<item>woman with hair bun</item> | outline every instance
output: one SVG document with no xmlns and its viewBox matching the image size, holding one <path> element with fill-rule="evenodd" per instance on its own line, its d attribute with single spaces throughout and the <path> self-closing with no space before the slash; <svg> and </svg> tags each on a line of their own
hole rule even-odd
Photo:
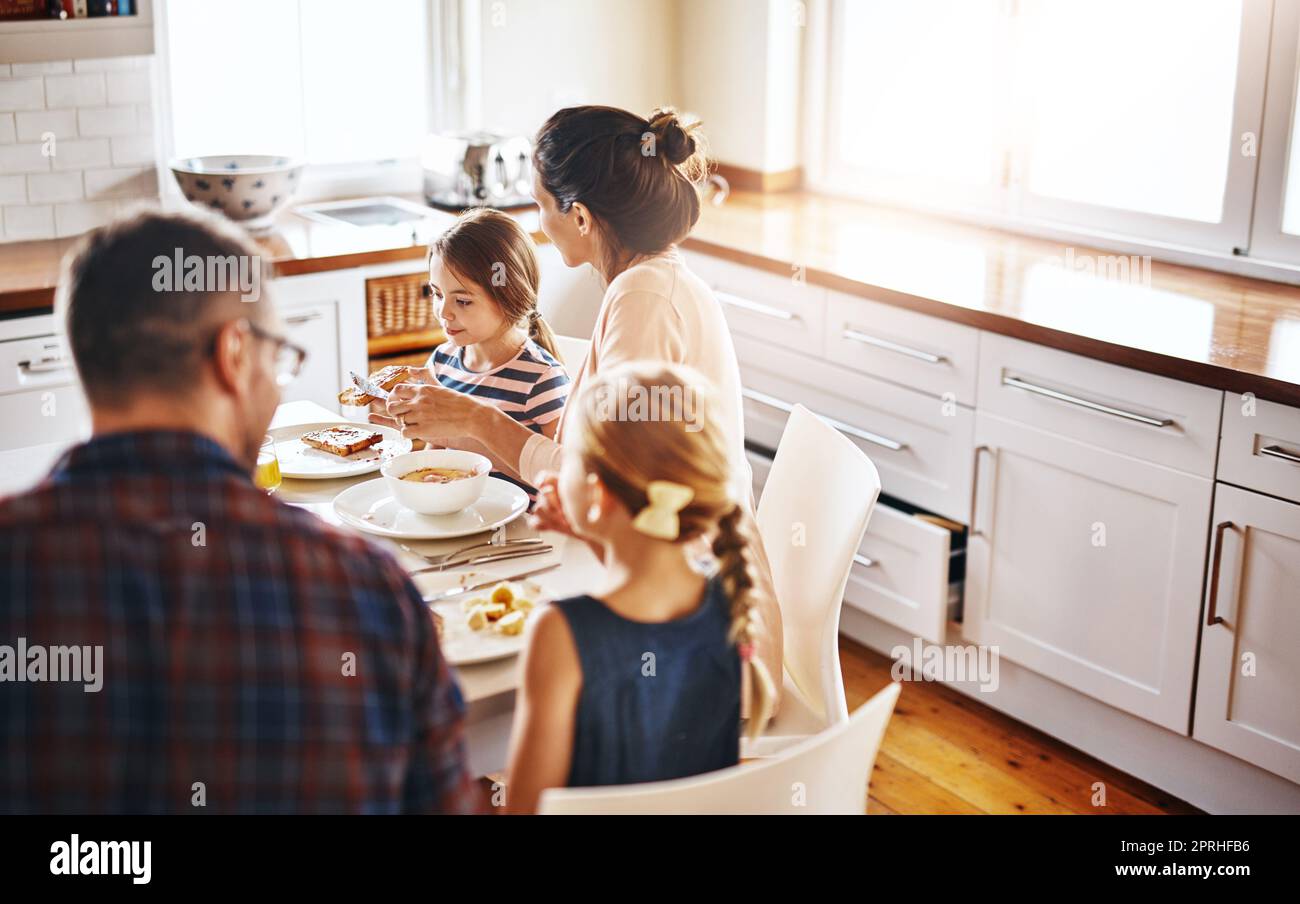
<svg viewBox="0 0 1300 904">
<path fill-rule="evenodd" d="M 746 536 L 755 563 L 754 650 L 780 688 L 783 636 L 768 563 L 754 525 L 748 463 L 745 457 L 740 376 L 733 343 L 719 303 L 710 288 L 686 266 L 677 247 L 698 221 L 701 207 L 700 188 L 709 167 L 699 123 L 684 123 L 672 108 L 658 108 L 648 118 L 608 106 L 580 106 L 560 110 L 550 117 L 536 136 L 533 160 L 533 195 L 539 206 L 541 227 L 569 267 L 591 264 L 607 283 L 589 351 L 574 375 L 571 397 L 600 372 L 628 361 L 656 361 L 687 366 L 709 383 L 710 418 L 718 423 L 730 457 L 731 493 L 745 511 L 738 529 Z M 406 436 L 436 443 L 471 436 L 496 462 L 516 463 L 520 478 L 541 491 L 537 519 L 543 528 L 572 532 L 554 496 L 566 426 L 572 414 L 567 405 L 554 438 L 530 431 L 491 406 L 436 385 L 401 385 L 387 405 L 389 417 L 403 417 L 419 426 L 403 430 Z"/>
</svg>

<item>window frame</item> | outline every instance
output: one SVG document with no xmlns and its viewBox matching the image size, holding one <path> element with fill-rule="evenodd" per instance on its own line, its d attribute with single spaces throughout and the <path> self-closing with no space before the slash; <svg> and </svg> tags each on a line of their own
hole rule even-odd
<svg viewBox="0 0 1300 904">
<path fill-rule="evenodd" d="M 1033 196 L 1021 186 L 1028 162 L 1005 137 L 1018 125 L 1004 116 L 1002 145 L 1007 149 L 1004 182 L 989 192 L 935 191 L 931 185 L 912 190 L 917 180 L 856 168 L 836 159 L 838 135 L 834 121 L 839 99 L 836 74 L 845 36 L 835 26 L 848 0 L 813 0 L 810 12 L 806 61 L 804 142 L 808 188 L 816 192 L 897 207 L 1067 243 L 1077 241 L 1122 253 L 1142 253 L 1177 263 L 1300 284 L 1300 237 L 1281 234 L 1280 221 L 1290 128 L 1300 70 L 1295 56 L 1300 39 L 1300 0 L 1243 0 L 1231 136 L 1222 216 L 1218 223 L 1208 223 Z M 1277 39 L 1279 18 L 1296 26 L 1290 30 L 1290 58 Z M 1255 156 L 1241 154 L 1242 136 L 1249 131 L 1257 136 Z M 1261 224 L 1260 211 L 1273 218 L 1273 236 Z M 1006 10 L 1015 10 L 1016 0 L 1004 0 Z"/>
<path fill-rule="evenodd" d="M 409 157 L 327 164 L 307 163 L 294 198 L 295 203 L 374 195 L 405 194 L 421 191 L 423 173 L 419 155 Z M 167 169 L 176 156 L 171 114 L 173 102 L 170 83 L 170 48 L 168 38 L 166 2 L 154 4 L 154 62 L 156 77 L 154 124 L 163 198 L 179 203 L 183 198 L 175 179 L 170 178 Z M 429 64 L 426 69 L 430 102 L 426 110 L 425 132 L 434 130 L 436 121 L 448 108 L 446 93 L 455 81 L 440 71 L 436 61 L 445 58 L 441 51 L 446 40 L 447 6 L 458 5 L 459 0 L 423 0 L 426 7 L 426 53 Z"/>
</svg>

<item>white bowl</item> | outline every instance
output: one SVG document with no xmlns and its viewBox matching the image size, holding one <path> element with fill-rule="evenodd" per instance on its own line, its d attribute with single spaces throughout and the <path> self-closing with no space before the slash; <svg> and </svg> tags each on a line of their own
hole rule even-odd
<svg viewBox="0 0 1300 904">
<path fill-rule="evenodd" d="M 405 453 L 394 457 L 381 466 L 381 472 L 393 497 L 399 504 L 420 514 L 435 515 L 447 514 L 459 511 L 477 502 L 484 493 L 491 468 L 491 461 L 481 454 L 463 450 L 441 449 Z M 432 467 L 456 468 L 474 471 L 474 476 L 445 483 L 427 483 L 403 480 L 402 476 L 417 470 Z"/>
<path fill-rule="evenodd" d="M 172 160 L 170 168 L 184 196 L 194 205 L 209 211 L 217 211 L 255 231 L 270 228 L 276 216 L 290 201 L 298 185 L 303 167 L 302 161 L 286 156 L 262 155 L 223 155 L 180 158 Z"/>
</svg>

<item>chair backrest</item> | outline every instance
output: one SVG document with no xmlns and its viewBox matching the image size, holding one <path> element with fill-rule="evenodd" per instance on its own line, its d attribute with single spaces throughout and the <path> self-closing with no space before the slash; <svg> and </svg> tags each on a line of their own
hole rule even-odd
<svg viewBox="0 0 1300 904">
<path fill-rule="evenodd" d="M 591 339 L 557 335 L 555 341 L 561 362 L 569 372 L 571 377 L 580 370 L 591 344 Z"/>
<path fill-rule="evenodd" d="M 663 782 L 595 788 L 549 789 L 540 796 L 539 812 L 545 814 L 681 814 L 685 815 L 730 814 L 754 815 L 777 814 L 859 815 L 865 812 L 869 780 L 879 747 L 900 691 L 899 683 L 892 683 L 856 710 L 850 719 L 811 737 L 777 756 L 689 778 Z"/>
<path fill-rule="evenodd" d="M 784 667 L 811 710 L 833 725 L 848 717 L 839 663 L 838 632 L 840 609 L 851 566 L 880 492 L 880 477 L 873 463 L 855 444 L 801 405 L 795 405 L 786 424 L 758 506 L 757 524 L 769 562 L 782 619 Z"/>
</svg>

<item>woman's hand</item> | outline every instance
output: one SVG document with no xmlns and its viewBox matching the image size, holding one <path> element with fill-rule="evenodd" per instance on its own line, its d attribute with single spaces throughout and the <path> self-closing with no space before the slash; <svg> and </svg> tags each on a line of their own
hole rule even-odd
<svg viewBox="0 0 1300 904">
<path fill-rule="evenodd" d="M 554 531 L 572 536 L 576 535 L 561 506 L 558 494 L 558 475 L 549 471 L 541 475 L 537 486 L 538 500 L 532 513 L 528 514 L 528 522 L 534 529 Z"/>
<path fill-rule="evenodd" d="M 437 442 L 446 437 L 478 435 L 483 419 L 497 410 L 467 395 L 436 384 L 401 383 L 394 387 L 385 405 L 383 417 L 391 419 L 404 437 L 432 442 Z"/>
</svg>

